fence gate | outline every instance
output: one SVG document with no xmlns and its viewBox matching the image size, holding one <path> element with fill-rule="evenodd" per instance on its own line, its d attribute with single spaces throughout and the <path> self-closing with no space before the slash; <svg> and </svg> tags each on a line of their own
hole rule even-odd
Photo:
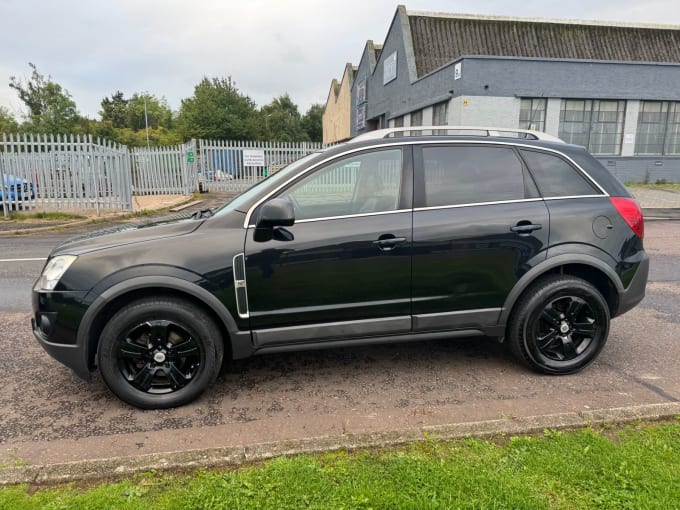
<svg viewBox="0 0 680 510">
<path fill-rule="evenodd" d="M 193 141 L 187 144 L 163 147 L 139 148 L 133 148 L 131 153 L 133 190 L 136 195 L 179 194 L 191 194 L 197 187 L 194 165 L 190 161 L 189 155 L 193 153 Z"/>
<path fill-rule="evenodd" d="M 241 141 L 198 140 L 197 147 L 196 173 L 203 189 L 210 191 L 230 191 L 241 192 L 268 175 L 274 173 L 290 163 L 310 153 L 317 151 L 322 148 L 322 144 L 313 142 L 263 142 Z M 247 166 L 253 162 L 263 162 L 263 165 L 253 166 Z M 250 159 L 246 156 L 256 156 Z"/>
<path fill-rule="evenodd" d="M 0 208 L 6 216 L 11 209 L 96 209 L 98 213 L 100 208 L 131 210 L 131 200 L 130 163 L 128 149 L 124 146 L 100 140 L 94 142 L 91 136 L 25 134 L 21 135 L 3 134 L 0 144 L 0 176 L 2 180 L 0 191 Z"/>
</svg>

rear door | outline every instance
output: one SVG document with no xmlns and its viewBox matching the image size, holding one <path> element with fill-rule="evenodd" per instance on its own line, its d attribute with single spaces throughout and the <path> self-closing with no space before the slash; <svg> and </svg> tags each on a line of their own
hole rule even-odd
<svg viewBox="0 0 680 510">
<path fill-rule="evenodd" d="M 476 144 L 422 144 L 414 150 L 415 178 L 413 248 L 413 326 L 415 331 L 466 329 L 496 324 L 505 299 L 519 278 L 546 255 L 550 227 L 548 211 L 522 161 L 512 145 Z"/>
</svg>

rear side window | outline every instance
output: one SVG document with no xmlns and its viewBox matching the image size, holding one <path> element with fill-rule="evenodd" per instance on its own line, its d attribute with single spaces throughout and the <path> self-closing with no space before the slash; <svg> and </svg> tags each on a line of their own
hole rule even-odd
<svg viewBox="0 0 680 510">
<path fill-rule="evenodd" d="M 528 150 L 520 150 L 522 155 L 536 181 L 538 187 L 544 197 L 561 197 L 600 194 L 583 175 L 564 159 L 552 154 Z"/>
<path fill-rule="evenodd" d="M 534 183 L 526 183 L 522 164 L 513 149 L 503 147 L 455 146 L 439 147 L 422 147 L 425 193 L 425 206 L 430 207 L 479 203 L 523 199 L 532 194 L 527 188 Z"/>
</svg>

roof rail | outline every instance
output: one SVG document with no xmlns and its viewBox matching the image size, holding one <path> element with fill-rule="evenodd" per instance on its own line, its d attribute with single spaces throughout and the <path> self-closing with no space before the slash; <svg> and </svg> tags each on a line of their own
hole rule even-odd
<svg viewBox="0 0 680 510">
<path fill-rule="evenodd" d="M 477 136 L 521 138 L 566 143 L 559 138 L 543 132 L 531 130 L 493 127 L 463 126 L 445 126 L 420 126 L 398 127 L 375 130 L 354 137 L 351 141 L 357 141 L 386 138 L 399 136 L 428 135 L 460 135 Z"/>
</svg>

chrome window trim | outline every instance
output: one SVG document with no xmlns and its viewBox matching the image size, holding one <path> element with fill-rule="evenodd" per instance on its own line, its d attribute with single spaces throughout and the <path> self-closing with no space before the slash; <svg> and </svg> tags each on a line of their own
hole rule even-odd
<svg viewBox="0 0 680 510">
<path fill-rule="evenodd" d="M 443 145 L 452 144 L 475 145 L 488 145 L 518 147 L 522 147 L 538 151 L 553 153 L 566 159 L 592 183 L 603 195 L 586 195 L 582 197 L 609 196 L 602 186 L 585 170 L 568 155 L 558 150 L 552 148 L 530 145 L 519 142 L 491 141 L 487 140 L 427 140 L 381 139 L 377 144 L 351 148 L 332 156 L 325 158 L 282 183 L 259 200 L 248 210 L 242 227 L 246 229 L 250 226 L 250 220 L 254 210 L 264 202 L 294 181 L 332 160 L 354 153 L 362 152 L 367 150 L 410 145 Z M 545 200 L 556 198 L 581 198 L 579 197 L 555 197 L 545 198 Z M 480 204 L 465 204 L 469 205 L 482 205 Z"/>
<path fill-rule="evenodd" d="M 558 200 L 573 199 L 596 198 L 601 198 L 604 196 L 609 197 L 608 193 L 604 195 L 598 194 L 593 194 L 591 195 L 576 195 L 568 196 L 548 197 L 544 198 L 545 201 Z"/>
<path fill-rule="evenodd" d="M 596 195 L 581 195 L 558 197 L 524 199 L 484 202 L 437 206 L 433 206 L 414 208 L 414 212 L 442 209 L 458 208 L 467 207 L 493 205 L 506 204 L 542 201 L 572 199 L 597 198 L 602 198 L 603 195 L 598 194 Z"/>
<path fill-rule="evenodd" d="M 412 209 L 416 212 L 431 210 L 443 209 L 458 208 L 480 206 L 491 205 L 508 204 L 517 203 L 532 202 L 543 201 L 543 198 L 534 198 L 530 199 L 520 199 L 510 200 L 494 201 L 484 202 L 470 203 L 449 205 L 435 206 L 429 206 L 416 208 Z"/>
<path fill-rule="evenodd" d="M 387 211 L 383 211 L 367 213 L 360 213 L 344 215 L 325 217 L 304 219 L 300 220 L 296 220 L 295 223 L 309 223 L 311 222 L 351 218 L 362 217 L 384 215 L 390 214 L 394 214 L 406 212 L 411 212 L 411 209 L 399 209 L 397 210 Z"/>
</svg>

